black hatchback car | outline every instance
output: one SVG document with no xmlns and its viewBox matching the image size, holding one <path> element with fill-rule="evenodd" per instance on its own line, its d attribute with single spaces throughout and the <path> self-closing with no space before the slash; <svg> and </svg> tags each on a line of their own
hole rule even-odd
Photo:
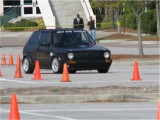
<svg viewBox="0 0 160 120">
<path fill-rule="evenodd" d="M 52 69 L 54 73 L 61 73 L 63 69 L 63 64 L 67 62 L 68 68 L 70 73 L 74 73 L 78 70 L 98 70 L 99 73 L 107 73 L 109 69 L 112 62 L 111 57 L 111 53 L 108 49 L 98 45 L 96 45 L 91 37 L 88 33 L 88 32 L 84 30 L 74 29 L 51 29 L 49 30 L 40 30 L 33 32 L 33 33 L 29 39 L 24 47 L 23 52 L 23 59 L 22 61 L 23 65 L 23 69 L 25 73 L 33 73 L 36 59 L 37 60 L 39 60 L 41 69 Z"/>
</svg>

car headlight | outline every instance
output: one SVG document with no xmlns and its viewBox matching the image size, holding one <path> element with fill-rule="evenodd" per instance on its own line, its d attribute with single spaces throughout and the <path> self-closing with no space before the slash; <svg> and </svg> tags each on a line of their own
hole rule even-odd
<svg viewBox="0 0 160 120">
<path fill-rule="evenodd" d="M 104 52 L 104 58 L 109 58 L 110 57 L 110 53 L 108 52 Z"/>
<path fill-rule="evenodd" d="M 68 57 L 69 59 L 73 59 L 74 58 L 74 54 L 72 53 L 68 53 Z"/>
</svg>

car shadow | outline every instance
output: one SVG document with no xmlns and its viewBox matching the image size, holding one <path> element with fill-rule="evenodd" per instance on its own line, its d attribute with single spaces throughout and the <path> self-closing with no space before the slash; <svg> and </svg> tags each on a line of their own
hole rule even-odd
<svg viewBox="0 0 160 120">
<path fill-rule="evenodd" d="M 83 72 L 79 71 L 75 73 L 68 73 L 72 75 L 77 74 L 106 74 L 115 73 L 115 72 L 101 73 L 100 73 L 93 71 L 94 72 L 90 71 L 85 71 Z M 46 72 L 42 72 L 40 73 L 45 75 L 46 73 L 46 75 L 49 74 L 62 74 L 64 73 L 60 73 Z"/>
</svg>

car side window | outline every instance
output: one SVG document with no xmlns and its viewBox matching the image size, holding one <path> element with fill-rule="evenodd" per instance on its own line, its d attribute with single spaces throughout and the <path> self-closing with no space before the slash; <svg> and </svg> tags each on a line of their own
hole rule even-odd
<svg viewBox="0 0 160 120">
<path fill-rule="evenodd" d="M 51 42 L 50 38 L 51 40 L 51 33 L 49 32 L 41 32 L 40 42 L 39 45 L 42 46 L 49 46 L 50 44 L 50 40 Z"/>
<path fill-rule="evenodd" d="M 35 32 L 31 37 L 29 43 L 30 45 L 34 45 L 37 46 L 38 45 L 40 33 L 39 32 Z"/>
<path fill-rule="evenodd" d="M 64 33 L 54 32 L 53 35 L 52 39 L 52 43 L 53 45 L 58 44 L 62 44 L 63 40 L 62 42 L 63 34 Z"/>
</svg>

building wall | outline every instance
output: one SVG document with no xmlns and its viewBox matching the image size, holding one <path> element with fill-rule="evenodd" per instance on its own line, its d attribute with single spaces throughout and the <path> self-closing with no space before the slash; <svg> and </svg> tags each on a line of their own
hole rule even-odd
<svg viewBox="0 0 160 120">
<path fill-rule="evenodd" d="M 13 6 L 19 6 L 21 13 L 21 17 L 41 17 L 40 10 L 39 11 L 39 6 L 36 1 L 37 0 L 27 0 L 29 1 L 25 0 L 14 0 L 16 1 L 10 0 L 0 0 L 0 6 L 2 9 L 0 11 L 4 10 L 2 11 L 4 11 Z"/>
<path fill-rule="evenodd" d="M 3 14 L 3 2 L 4 1 L 0 0 L 0 15 Z"/>
</svg>

